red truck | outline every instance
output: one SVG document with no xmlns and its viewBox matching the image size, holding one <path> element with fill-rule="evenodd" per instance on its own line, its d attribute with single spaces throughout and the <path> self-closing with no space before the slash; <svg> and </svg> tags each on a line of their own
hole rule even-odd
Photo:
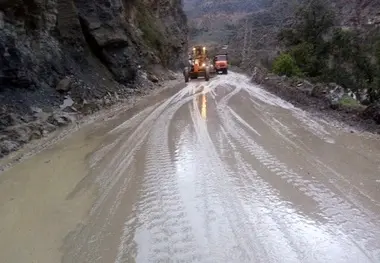
<svg viewBox="0 0 380 263">
<path fill-rule="evenodd" d="M 224 74 L 228 74 L 228 58 L 227 54 L 219 54 L 215 56 L 213 60 L 214 68 L 217 73 L 221 72 Z"/>
</svg>

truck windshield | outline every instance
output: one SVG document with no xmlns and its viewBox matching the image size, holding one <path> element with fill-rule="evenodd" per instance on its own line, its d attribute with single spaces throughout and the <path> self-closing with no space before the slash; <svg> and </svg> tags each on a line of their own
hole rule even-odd
<svg viewBox="0 0 380 263">
<path fill-rule="evenodd" d="M 226 61 L 227 60 L 227 56 L 225 55 L 219 55 L 215 57 L 216 61 Z"/>
</svg>

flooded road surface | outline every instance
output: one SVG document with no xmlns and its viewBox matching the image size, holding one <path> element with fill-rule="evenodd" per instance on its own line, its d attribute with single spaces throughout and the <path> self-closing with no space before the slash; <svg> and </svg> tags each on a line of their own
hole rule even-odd
<svg viewBox="0 0 380 263">
<path fill-rule="evenodd" d="M 106 263 L 139 262 L 335 262 L 380 262 L 380 143 L 378 137 L 341 128 L 333 122 L 316 118 L 252 84 L 242 75 L 232 73 L 227 76 L 218 76 L 209 82 L 195 81 L 180 89 L 173 89 L 111 119 L 91 124 L 56 145 L 2 174 L 0 180 L 0 261 L 5 263 L 22 262 Z"/>
</svg>

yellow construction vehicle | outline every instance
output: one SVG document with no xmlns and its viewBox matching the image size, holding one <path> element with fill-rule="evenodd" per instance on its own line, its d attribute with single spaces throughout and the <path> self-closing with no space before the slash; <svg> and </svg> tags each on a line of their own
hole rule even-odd
<svg viewBox="0 0 380 263">
<path fill-rule="evenodd" d="M 212 65 L 211 65 L 208 57 L 208 53 L 206 47 L 200 46 L 194 46 L 192 49 L 191 53 L 189 55 L 189 64 L 188 66 L 184 68 L 183 75 L 184 73 L 185 82 L 188 82 L 190 78 L 191 79 L 196 79 L 199 77 L 204 77 L 206 81 L 209 81 L 210 77 L 210 72 L 212 69 Z"/>
</svg>

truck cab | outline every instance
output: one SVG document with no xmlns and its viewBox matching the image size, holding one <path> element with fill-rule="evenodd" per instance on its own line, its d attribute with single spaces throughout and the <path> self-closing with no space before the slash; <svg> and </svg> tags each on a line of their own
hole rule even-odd
<svg viewBox="0 0 380 263">
<path fill-rule="evenodd" d="M 219 54 L 215 56 L 213 60 L 214 67 L 216 72 L 221 72 L 224 74 L 228 74 L 228 55 L 226 54 Z"/>
</svg>

